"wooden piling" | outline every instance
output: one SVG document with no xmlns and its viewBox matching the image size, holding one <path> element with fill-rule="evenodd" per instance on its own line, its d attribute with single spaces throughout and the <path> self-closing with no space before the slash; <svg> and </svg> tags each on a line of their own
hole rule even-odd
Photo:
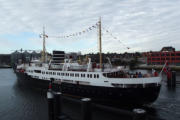
<svg viewBox="0 0 180 120">
<path fill-rule="evenodd" d="M 171 86 L 174 87 L 176 86 L 176 71 L 172 71 L 171 82 Z"/>
<path fill-rule="evenodd" d="M 54 97 L 53 93 L 50 89 L 47 91 L 47 95 L 48 107 L 48 112 L 49 120 L 54 120 Z"/>
<path fill-rule="evenodd" d="M 57 120 L 59 116 L 60 117 L 62 114 L 62 96 L 61 92 L 54 92 L 54 120 Z"/>
<path fill-rule="evenodd" d="M 133 120 L 146 120 L 147 116 L 147 114 L 145 110 L 143 109 L 133 109 L 133 111 L 134 115 Z"/>
<path fill-rule="evenodd" d="M 85 98 L 81 99 L 82 102 L 81 111 L 82 115 L 81 113 L 82 117 L 82 120 L 91 120 L 92 118 L 91 104 L 91 99 L 89 98 Z"/>
</svg>

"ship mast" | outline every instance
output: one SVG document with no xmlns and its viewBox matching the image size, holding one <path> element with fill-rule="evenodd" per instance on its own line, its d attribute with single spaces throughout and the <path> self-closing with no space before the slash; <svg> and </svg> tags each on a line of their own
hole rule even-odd
<svg viewBox="0 0 180 120">
<path fill-rule="evenodd" d="M 102 69 L 102 48 L 101 35 L 101 16 L 99 19 L 99 50 L 100 64 L 100 69 Z"/>
<path fill-rule="evenodd" d="M 43 25 L 43 36 L 42 34 L 43 38 L 43 45 L 42 58 L 42 62 L 45 63 L 46 61 L 45 56 L 46 58 L 46 54 L 45 41 L 46 36 L 45 31 L 45 27 Z"/>
</svg>

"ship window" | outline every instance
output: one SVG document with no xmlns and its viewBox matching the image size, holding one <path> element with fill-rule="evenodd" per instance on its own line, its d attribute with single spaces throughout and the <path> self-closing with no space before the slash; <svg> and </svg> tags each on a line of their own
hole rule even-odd
<svg viewBox="0 0 180 120">
<path fill-rule="evenodd" d="M 34 70 L 35 73 L 41 73 L 41 70 Z"/>
<path fill-rule="evenodd" d="M 94 74 L 94 78 L 96 78 L 96 74 Z"/>
<path fill-rule="evenodd" d="M 48 74 L 48 72 L 45 73 Z"/>
<path fill-rule="evenodd" d="M 88 79 L 89 78 L 89 74 L 87 74 Z"/>
<path fill-rule="evenodd" d="M 97 74 L 97 78 L 99 78 L 99 74 Z"/>
<path fill-rule="evenodd" d="M 90 78 L 92 78 L 92 74 L 90 74 Z"/>
<path fill-rule="evenodd" d="M 85 74 L 81 74 L 81 77 L 85 77 Z"/>
<path fill-rule="evenodd" d="M 79 74 L 75 74 L 75 77 L 79 77 Z"/>
<path fill-rule="evenodd" d="M 74 73 L 71 73 L 71 76 L 74 77 Z"/>
<path fill-rule="evenodd" d="M 68 75 L 69 77 L 69 72 Z"/>
</svg>

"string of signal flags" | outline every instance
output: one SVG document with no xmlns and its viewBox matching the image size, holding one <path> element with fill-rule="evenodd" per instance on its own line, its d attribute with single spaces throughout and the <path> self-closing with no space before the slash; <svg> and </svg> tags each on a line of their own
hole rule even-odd
<svg viewBox="0 0 180 120">
<path fill-rule="evenodd" d="M 72 33 L 68 35 L 56 36 L 51 36 L 49 37 L 60 38 L 68 38 L 82 35 L 95 29 L 97 29 L 99 22 L 97 22 L 97 23 L 91 26 L 86 29 L 83 30 L 79 32 Z M 47 37 L 48 37 L 48 36 L 47 35 Z"/>
<path fill-rule="evenodd" d="M 127 47 L 124 43 L 119 40 L 118 39 L 118 38 L 113 35 L 110 31 L 105 29 L 106 28 L 102 28 L 106 31 L 105 32 L 109 34 L 112 38 L 117 40 L 122 44 L 128 49 L 130 49 L 130 47 Z"/>
<path fill-rule="evenodd" d="M 99 20 L 97 23 L 91 26 L 86 29 L 83 30 L 79 32 L 69 34 L 69 35 L 55 36 L 51 36 L 45 35 L 46 38 L 50 37 L 57 38 L 65 38 L 63 39 L 68 38 L 82 35 L 93 30 L 98 28 L 99 22 Z M 122 45 L 123 43 L 123 47 L 124 46 L 128 49 L 130 49 L 130 47 L 127 47 L 124 43 L 119 40 L 118 39 L 118 38 L 113 35 L 110 31 L 105 29 L 106 28 L 103 28 L 105 31 L 107 33 L 114 39 L 118 40 Z M 42 37 L 42 34 L 40 34 L 40 37 Z"/>
</svg>

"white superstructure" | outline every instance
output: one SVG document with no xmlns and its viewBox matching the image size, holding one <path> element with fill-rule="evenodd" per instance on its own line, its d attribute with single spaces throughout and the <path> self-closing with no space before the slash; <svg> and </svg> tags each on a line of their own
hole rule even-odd
<svg viewBox="0 0 180 120">
<path fill-rule="evenodd" d="M 92 68 L 92 66 L 91 62 L 87 63 L 87 65 L 80 65 L 77 63 L 73 63 L 69 61 L 69 62 L 62 63 L 58 65 L 57 64 L 55 65 L 51 64 L 41 63 L 37 61 L 33 63 L 29 64 L 21 65 L 16 68 L 20 69 L 24 69 L 26 71 L 24 71 L 27 75 L 37 79 L 46 80 L 51 81 L 49 80 L 53 79 L 57 82 L 61 83 L 64 82 L 75 84 L 82 84 L 94 86 L 114 87 L 121 87 L 123 88 L 132 87 L 133 84 L 135 88 L 137 84 L 138 85 L 143 85 L 144 88 L 148 84 L 156 83 L 158 85 L 162 84 L 161 83 L 161 75 L 155 77 L 151 75 L 152 76 L 149 75 L 143 76 L 139 78 L 138 77 L 134 78 L 130 75 L 125 77 L 121 77 L 117 74 L 127 74 L 126 72 L 121 69 L 115 68 L 110 69 L 105 67 L 103 71 L 99 68 Z M 108 73 L 110 76 L 112 73 L 112 77 L 108 77 Z M 56 69 L 56 66 L 59 66 L 59 69 Z"/>
</svg>

